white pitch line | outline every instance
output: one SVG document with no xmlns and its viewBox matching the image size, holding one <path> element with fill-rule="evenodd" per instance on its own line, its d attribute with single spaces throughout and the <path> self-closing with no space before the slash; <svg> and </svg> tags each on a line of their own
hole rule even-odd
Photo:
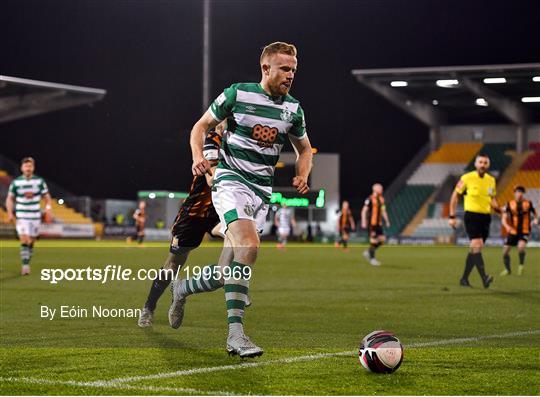
<svg viewBox="0 0 540 397">
<path fill-rule="evenodd" d="M 323 353 L 277 359 L 265 361 L 247 362 L 236 364 L 211 367 L 206 367 L 183 370 L 146 375 L 118 378 L 106 381 L 101 381 L 89 382 L 99 386 L 104 386 L 110 384 L 115 384 L 115 385 L 143 380 L 169 378 L 222 371 L 250 368 L 278 364 L 285 364 L 323 359 L 333 357 L 355 355 L 359 353 L 356 351 L 345 351 L 333 353 Z M 405 346 L 405 348 L 414 348 L 435 346 L 457 344 L 469 342 L 474 342 L 489 339 L 496 339 L 530 335 L 540 334 L 540 330 L 529 330 L 502 334 L 440 340 L 436 341 L 415 343 Z"/>
<path fill-rule="evenodd" d="M 99 385 L 93 382 L 69 381 L 43 379 L 24 377 L 0 377 L 0 381 L 5 382 L 18 382 L 41 385 L 62 385 L 82 387 L 101 388 L 107 387 L 126 390 L 134 390 L 154 392 L 165 392 L 169 394 L 181 395 L 185 394 L 204 395 L 214 395 L 218 396 L 223 395 L 227 395 L 234 396 L 234 394 L 220 391 L 215 392 L 189 388 L 162 387 L 148 386 L 137 386 L 120 383 L 110 383 L 102 385 Z"/>
</svg>

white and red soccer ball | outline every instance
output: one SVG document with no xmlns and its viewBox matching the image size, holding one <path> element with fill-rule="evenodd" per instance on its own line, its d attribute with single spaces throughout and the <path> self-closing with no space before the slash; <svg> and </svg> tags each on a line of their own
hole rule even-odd
<svg viewBox="0 0 540 397">
<path fill-rule="evenodd" d="M 400 366 L 403 360 L 403 348 L 398 338 L 393 333 L 386 331 L 375 331 L 365 336 L 359 347 L 359 360 L 362 366 L 369 371 L 377 373 L 391 373 L 396 371 Z"/>
</svg>

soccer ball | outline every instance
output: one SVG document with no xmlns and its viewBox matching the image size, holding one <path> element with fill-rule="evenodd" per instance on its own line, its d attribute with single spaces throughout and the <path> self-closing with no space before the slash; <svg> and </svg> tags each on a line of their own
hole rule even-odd
<svg viewBox="0 0 540 397">
<path fill-rule="evenodd" d="M 403 348 L 398 338 L 393 333 L 386 331 L 375 331 L 365 336 L 359 347 L 359 360 L 362 366 L 369 371 L 377 373 L 393 373 L 399 368 L 403 360 Z"/>
</svg>

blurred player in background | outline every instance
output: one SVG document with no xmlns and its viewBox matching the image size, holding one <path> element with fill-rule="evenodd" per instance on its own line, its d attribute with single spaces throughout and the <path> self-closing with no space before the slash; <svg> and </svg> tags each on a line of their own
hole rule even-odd
<svg viewBox="0 0 540 397">
<path fill-rule="evenodd" d="M 511 263 L 509 254 L 512 247 L 517 246 L 518 250 L 519 260 L 518 275 L 522 275 L 525 261 L 525 249 L 532 226 L 538 223 L 536 211 L 531 201 L 524 198 L 526 190 L 524 186 L 516 186 L 514 190 L 514 200 L 509 201 L 503 209 L 502 219 L 502 223 L 508 234 L 503 249 L 503 262 L 505 268 L 501 274 L 501 276 L 511 275 Z"/>
<path fill-rule="evenodd" d="M 460 285 L 469 287 L 471 286 L 468 279 L 472 269 L 476 266 L 481 277 L 484 288 L 489 288 L 494 276 L 486 275 L 482 251 L 484 244 L 489 235 L 492 209 L 500 214 L 501 210 L 495 198 L 496 194 L 496 181 L 494 177 L 487 173 L 490 165 L 490 158 L 484 154 L 478 154 L 475 159 L 475 166 L 476 170 L 465 174 L 461 176 L 451 196 L 449 212 L 449 225 L 453 228 L 457 227 L 456 211 L 460 196 L 464 196 L 464 206 L 465 212 L 464 217 L 465 229 L 470 240 L 469 251 L 467 256 L 463 275 L 460 281 Z"/>
<path fill-rule="evenodd" d="M 262 355 L 264 351 L 245 335 L 243 325 L 244 310 L 248 295 L 252 267 L 256 261 L 260 243 L 259 234 L 265 222 L 272 190 L 274 170 L 282 148 L 288 137 L 297 154 L 296 171 L 292 184 L 301 195 L 309 192 L 308 179 L 312 164 L 312 150 L 306 132 L 304 115 L 298 101 L 288 94 L 293 82 L 297 67 L 296 48 L 288 43 L 276 42 L 265 46 L 260 58 L 261 83 L 235 83 L 217 97 L 208 110 L 194 126 L 191 135 L 191 143 L 193 162 L 192 169 L 194 176 L 212 172 L 210 163 L 204 158 L 202 140 L 207 131 L 223 120 L 229 120 L 228 128 L 224 135 L 220 161 L 216 170 L 212 198 L 224 231 L 233 248 L 233 259 L 228 267 L 232 273 L 241 274 L 241 277 L 226 277 L 222 279 L 224 285 L 229 333 L 227 340 L 227 352 L 245 357 L 253 357 Z M 185 294 L 174 285 L 174 298 L 177 302 L 185 298 Z"/>
<path fill-rule="evenodd" d="M 10 222 L 16 219 L 16 229 L 20 241 L 21 275 L 30 275 L 30 261 L 33 254 L 33 249 L 34 243 L 38 236 L 41 222 L 41 208 L 40 204 L 42 197 L 45 201 L 45 207 L 46 217 L 51 218 L 51 197 L 49 193 L 47 185 L 44 179 L 34 174 L 35 166 L 35 160 L 31 157 L 24 157 L 21 162 L 21 170 L 22 174 L 11 182 L 5 204 L 7 209 L 8 221 Z"/>
<path fill-rule="evenodd" d="M 293 231 L 296 226 L 296 221 L 293 210 L 287 207 L 286 203 L 282 203 L 280 209 L 276 213 L 274 219 L 275 224 L 277 228 L 278 236 L 278 241 L 277 248 L 282 250 L 286 246 L 288 238 L 291 233 L 291 226 Z"/>
<path fill-rule="evenodd" d="M 382 265 L 375 257 L 375 252 L 386 240 L 382 226 L 383 218 L 386 227 L 390 227 L 390 222 L 387 213 L 383 193 L 383 186 L 377 183 L 372 186 L 372 193 L 365 201 L 361 213 L 361 227 L 368 230 L 370 244 L 370 248 L 363 253 L 364 257 L 368 260 L 371 265 L 376 266 Z"/>
<path fill-rule="evenodd" d="M 140 201 L 137 208 L 133 214 L 133 218 L 135 222 L 136 230 L 136 234 L 132 237 L 127 238 L 130 243 L 133 239 L 137 239 L 139 245 L 142 245 L 145 235 L 144 228 L 145 230 L 146 214 L 146 204 L 144 201 Z"/>
<path fill-rule="evenodd" d="M 351 231 L 356 230 L 356 225 L 349 204 L 346 200 L 342 202 L 342 206 L 338 214 L 337 226 L 340 240 L 335 242 L 336 249 L 343 245 L 344 250 L 346 250 L 348 246 L 348 242 L 350 235 Z"/>
<path fill-rule="evenodd" d="M 172 236 L 169 251 L 169 255 L 158 277 L 152 283 L 148 297 L 138 321 L 139 327 L 148 327 L 152 325 L 154 312 L 159 299 L 172 280 L 170 269 L 176 274 L 186 261 L 190 251 L 198 247 L 201 243 L 205 234 L 208 233 L 216 237 L 223 237 L 219 230 L 219 218 L 211 201 L 211 175 L 194 176 L 188 196 L 182 204 L 171 230 Z M 221 138 L 224 126 L 221 124 L 216 127 L 216 131 L 211 131 L 206 135 L 203 152 L 206 159 L 215 166 L 219 157 L 219 150 L 221 143 Z M 169 311 L 169 323 L 174 328 L 178 328 L 183 318 L 183 304 L 174 304 Z M 195 291 L 198 287 L 196 284 L 187 287 Z"/>
</svg>

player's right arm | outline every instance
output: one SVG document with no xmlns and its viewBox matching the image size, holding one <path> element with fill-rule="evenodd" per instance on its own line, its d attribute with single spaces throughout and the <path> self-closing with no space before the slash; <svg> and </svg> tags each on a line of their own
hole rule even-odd
<svg viewBox="0 0 540 397">
<path fill-rule="evenodd" d="M 210 162 L 204 158 L 203 149 L 207 132 L 212 129 L 232 115 L 232 109 L 236 101 L 236 84 L 224 90 L 212 103 L 208 109 L 194 126 L 191 131 L 190 144 L 192 152 L 193 163 L 192 168 L 192 172 L 194 176 L 199 176 L 212 172 Z"/>
<path fill-rule="evenodd" d="M 200 119 L 195 124 L 192 129 L 190 139 L 190 143 L 192 154 L 192 158 L 193 162 L 192 167 L 192 172 L 194 176 L 201 176 L 207 173 L 212 174 L 211 165 L 209 161 L 204 158 L 203 152 L 204 140 L 208 131 L 216 126 L 220 122 L 211 115 L 210 111 L 206 111 Z"/>
<path fill-rule="evenodd" d="M 458 201 L 459 203 L 459 197 L 465 192 L 467 187 L 466 182 L 462 176 L 456 185 L 451 197 L 449 207 L 449 222 L 448 220 L 450 226 L 455 229 L 457 226 L 456 212 Z"/>
<path fill-rule="evenodd" d="M 456 191 L 454 190 L 451 197 L 449 207 L 449 221 L 448 221 L 450 226 L 455 229 L 457 227 L 456 210 L 459 199 L 460 194 Z"/>
<path fill-rule="evenodd" d="M 367 215 L 369 208 L 367 204 L 364 204 L 364 205 L 361 212 L 361 226 L 363 229 L 367 229 L 368 226 L 367 221 Z"/>
<path fill-rule="evenodd" d="M 507 204 L 503 211 L 501 218 L 501 222 L 506 231 L 509 233 L 512 231 L 512 227 L 508 222 L 509 215 L 510 209 L 509 211 L 510 207 L 509 204 Z"/>
<path fill-rule="evenodd" d="M 7 212 L 8 220 L 8 222 L 11 222 L 15 220 L 14 210 L 15 204 L 15 195 L 10 191 L 7 196 L 6 199 L 5 204 Z"/>
</svg>

